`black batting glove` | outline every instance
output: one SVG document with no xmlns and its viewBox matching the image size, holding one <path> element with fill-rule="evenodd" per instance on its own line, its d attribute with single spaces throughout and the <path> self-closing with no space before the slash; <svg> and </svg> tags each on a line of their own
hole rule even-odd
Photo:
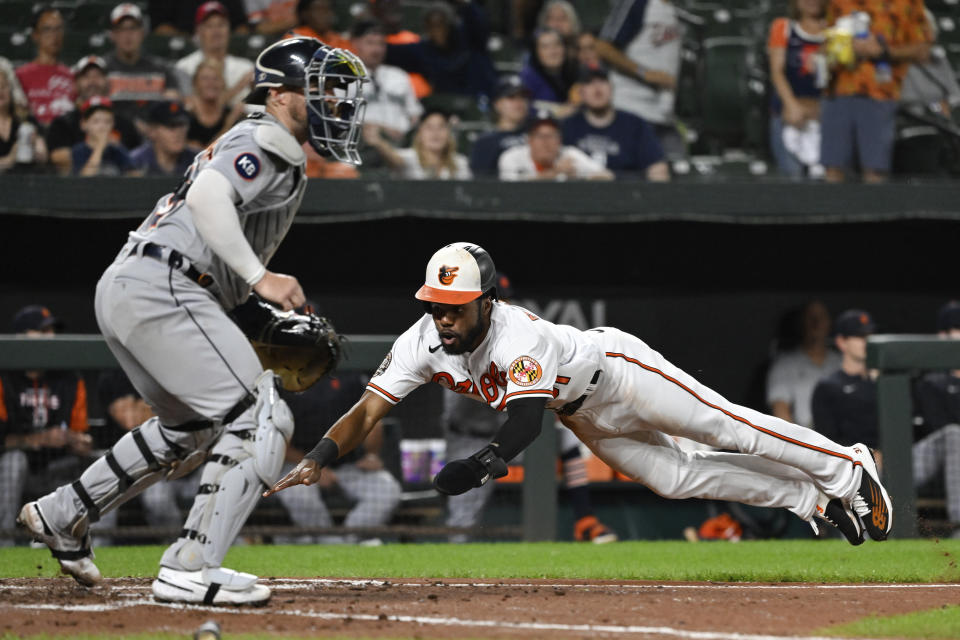
<svg viewBox="0 0 960 640">
<path fill-rule="evenodd" d="M 433 483 L 436 490 L 441 493 L 448 495 L 459 495 L 473 488 L 480 487 L 490 480 L 505 476 L 508 472 L 506 462 L 500 457 L 492 446 L 488 446 L 467 458 L 454 460 L 445 465 L 435 477 Z"/>
</svg>

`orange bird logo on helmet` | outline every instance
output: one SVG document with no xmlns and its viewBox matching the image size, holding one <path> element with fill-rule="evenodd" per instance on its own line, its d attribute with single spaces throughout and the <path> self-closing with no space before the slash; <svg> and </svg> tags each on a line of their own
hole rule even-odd
<svg viewBox="0 0 960 640">
<path fill-rule="evenodd" d="M 439 270 L 438 278 L 440 283 L 446 286 L 451 285 L 458 274 L 459 267 L 449 267 L 445 265 L 442 265 Z"/>
</svg>

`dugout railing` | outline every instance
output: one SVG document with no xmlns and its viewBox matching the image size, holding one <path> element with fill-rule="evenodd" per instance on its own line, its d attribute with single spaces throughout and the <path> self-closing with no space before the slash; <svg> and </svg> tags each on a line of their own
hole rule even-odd
<svg viewBox="0 0 960 640">
<path fill-rule="evenodd" d="M 0 370 L 9 371 L 37 369 L 56 370 L 93 370 L 115 368 L 119 366 L 100 335 L 66 334 L 42 338 L 0 334 Z M 541 435 L 525 453 L 525 470 L 522 493 L 522 538 L 530 542 L 556 539 L 557 503 L 557 483 L 555 471 L 556 443 L 553 414 L 545 412 Z M 347 357 L 340 365 L 343 370 L 374 371 L 392 346 L 395 337 L 380 335 L 352 335 L 348 337 Z M 368 535 L 391 535 L 411 538 L 446 535 L 449 531 L 444 527 L 393 526 L 364 531 Z M 253 535 L 274 533 L 281 527 L 261 528 L 250 531 Z M 286 526 L 284 533 L 298 534 L 299 529 Z"/>
<path fill-rule="evenodd" d="M 924 371 L 935 370 L 960 369 L 960 341 L 926 335 L 875 335 L 867 339 L 867 366 L 880 372 L 877 378 L 880 448 L 883 453 L 884 479 L 893 501 L 894 527 L 892 537 L 910 538 L 919 536 L 917 513 L 917 492 L 913 479 L 912 447 L 913 443 L 913 404 L 911 384 L 913 378 Z"/>
</svg>

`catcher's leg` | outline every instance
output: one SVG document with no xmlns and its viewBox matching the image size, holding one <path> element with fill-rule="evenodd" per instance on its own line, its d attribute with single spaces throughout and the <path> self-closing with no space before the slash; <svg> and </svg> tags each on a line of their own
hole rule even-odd
<svg viewBox="0 0 960 640">
<path fill-rule="evenodd" d="M 35 501 L 23 506 L 18 520 L 36 539 L 45 543 L 60 562 L 62 569 L 83 584 L 95 584 L 100 578 L 99 572 L 90 560 L 93 556 L 90 543 L 89 525 L 100 520 L 101 516 L 135 496 L 168 474 L 181 472 L 199 465 L 205 456 L 205 450 L 220 429 L 212 423 L 198 423 L 174 429 L 162 426 L 158 418 L 154 417 L 121 438 L 108 453 L 91 464 L 75 482 L 63 486 Z"/>
<path fill-rule="evenodd" d="M 266 486 L 272 485 L 279 476 L 288 441 L 293 432 L 293 419 L 289 409 L 277 392 L 276 379 L 272 371 L 266 371 L 257 380 L 255 405 L 240 418 L 212 449 L 209 464 L 204 468 L 200 489 L 180 538 L 162 555 L 160 572 L 153 584 L 153 593 L 158 600 L 220 604 L 256 604 L 266 602 L 270 596 L 270 589 L 257 583 L 257 576 L 224 568 L 220 564 Z"/>
</svg>

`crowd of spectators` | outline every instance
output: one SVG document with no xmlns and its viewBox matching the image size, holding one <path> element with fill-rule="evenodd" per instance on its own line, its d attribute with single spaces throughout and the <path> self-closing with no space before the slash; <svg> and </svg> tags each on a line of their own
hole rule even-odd
<svg viewBox="0 0 960 640">
<path fill-rule="evenodd" d="M 185 152 L 197 153 L 245 114 L 244 100 L 253 78 L 255 48 L 235 49 L 236 37 L 259 38 L 257 49 L 278 38 L 304 34 L 356 52 L 371 70 L 363 168 L 338 167 L 310 154 L 311 177 L 350 177 L 387 174 L 409 178 L 491 178 L 499 175 L 499 153 L 527 143 L 528 131 L 548 111 L 567 146 L 577 148 L 618 180 L 664 180 L 691 155 L 692 129 L 676 113 L 684 44 L 692 29 L 684 4 L 668 0 L 615 0 L 606 16 L 591 15 L 588 24 L 569 0 L 525 0 L 495 16 L 478 0 L 439 0 L 412 11 L 399 0 L 184 0 L 103 5 L 103 23 L 111 51 L 91 51 L 79 60 L 62 59 L 70 4 L 36 4 L 28 30 L 34 51 L 32 59 L 0 62 L 0 171 L 50 171 L 73 175 L 157 174 L 157 165 L 145 166 L 134 151 L 147 140 L 156 148 L 157 130 L 149 115 L 154 102 L 183 106 L 189 118 Z M 937 21 L 920 0 L 897 0 L 882 4 L 845 0 L 790 0 L 788 14 L 770 21 L 768 32 L 769 153 L 779 173 L 787 177 L 822 176 L 837 182 L 859 172 L 866 182 L 883 182 L 892 171 L 898 107 L 933 120 L 934 131 L 953 128 L 952 111 L 960 102 L 960 86 L 944 50 L 935 46 Z M 426 114 L 452 137 L 440 166 L 425 157 L 419 128 Z M 152 56 L 147 38 L 179 38 L 190 43 L 185 56 Z M 563 170 L 510 175 L 515 179 L 594 179 L 599 172 Z M 417 145 L 417 171 L 396 162 Z M 608 92 L 613 111 L 595 105 Z M 112 114 L 109 136 L 98 133 Z M 469 170 L 457 154 L 470 158 Z M 526 113 L 517 113 L 522 97 Z M 99 167 L 101 152 L 109 160 Z"/>
</svg>

